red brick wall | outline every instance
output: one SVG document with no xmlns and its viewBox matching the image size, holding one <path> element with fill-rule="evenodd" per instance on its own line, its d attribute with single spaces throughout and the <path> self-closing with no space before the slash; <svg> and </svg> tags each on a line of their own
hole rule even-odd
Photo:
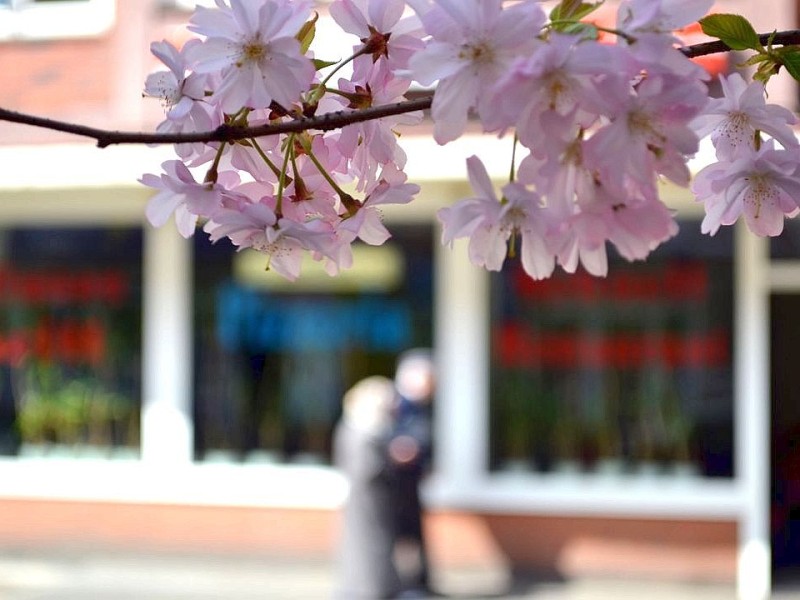
<svg viewBox="0 0 800 600">
<path fill-rule="evenodd" d="M 504 560 L 518 568 L 571 576 L 624 574 L 647 577 L 660 577 L 684 580 L 734 581 L 736 565 L 736 522 L 689 521 L 615 518 L 439 513 L 429 522 L 430 536 L 435 542 L 433 549 L 441 562 L 479 565 L 493 555 L 492 560 Z"/>
<path fill-rule="evenodd" d="M 179 11 L 163 11 L 156 0 L 137 0 L 137 2 L 117 2 L 116 23 L 107 33 L 84 39 L 58 39 L 39 41 L 0 40 L 0 106 L 26 113 L 108 129 L 135 129 L 152 130 L 163 117 L 163 112 L 157 100 L 141 98 L 145 75 L 161 64 L 149 53 L 149 43 L 169 37 L 179 45 L 185 35 L 183 26 L 188 18 L 188 13 Z M 82 139 L 39 129 L 0 122 L 0 144 L 40 143 L 68 141 L 73 142 Z"/>
<path fill-rule="evenodd" d="M 91 107 L 103 106 L 110 98 L 110 79 L 108 75 L 113 66 L 108 63 L 110 48 L 110 37 L 104 37 L 99 39 L 38 42 L 10 42 L 0 43 L 0 103 L 8 108 L 55 116 L 77 112 L 85 112 Z"/>
<path fill-rule="evenodd" d="M 427 516 L 426 527 L 433 564 L 453 566 L 506 566 L 571 576 L 594 575 L 624 575 L 685 580 L 734 581 L 736 564 L 736 523 L 729 522 L 549 517 L 522 515 L 499 515 L 436 511 Z M 54 501 L 2 500 L 0 504 L 0 544 L 13 547 L 106 546 L 127 549 L 270 554 L 285 557 L 330 558 L 335 550 L 339 515 L 332 511 Z"/>
<path fill-rule="evenodd" d="M 210 552 L 273 552 L 289 556 L 320 556 L 329 552 L 335 540 L 336 515 L 328 510 L 288 510 L 230 507 L 220 508 L 216 507 L 64 501 L 0 500 L 0 544 L 28 547 L 45 546 L 105 546 L 143 550 L 168 550 Z"/>
</svg>

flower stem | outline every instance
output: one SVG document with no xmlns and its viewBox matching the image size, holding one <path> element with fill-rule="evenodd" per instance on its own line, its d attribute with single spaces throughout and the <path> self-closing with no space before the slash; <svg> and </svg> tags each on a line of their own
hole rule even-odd
<svg viewBox="0 0 800 600">
<path fill-rule="evenodd" d="M 207 183 L 216 183 L 218 176 L 218 167 L 225 148 L 228 143 L 227 141 L 222 141 L 218 149 L 213 162 L 206 175 L 204 181 Z M 247 127 L 247 117 L 251 110 L 249 107 L 243 107 L 229 118 L 232 126 Z"/>
<path fill-rule="evenodd" d="M 319 171 L 322 176 L 339 196 L 341 199 L 345 196 L 349 196 L 339 185 L 327 171 L 313 152 L 310 143 L 305 147 L 304 147 L 306 154 Z"/>
<path fill-rule="evenodd" d="M 284 160 L 278 176 L 278 189 L 276 195 L 276 204 L 275 213 L 279 218 L 282 213 L 282 201 L 286 183 L 286 173 L 290 159 L 294 151 L 295 134 L 290 134 L 286 141 L 286 150 L 284 156 Z"/>
<path fill-rule="evenodd" d="M 354 60 L 359 56 L 363 55 L 366 51 L 366 47 L 364 47 L 346 59 L 342 61 L 321 81 L 320 86 L 324 88 L 330 79 L 340 70 L 345 66 Z"/>
<path fill-rule="evenodd" d="M 625 39 L 630 44 L 637 42 L 637 38 L 623 31 L 617 29 L 601 26 L 595 23 L 586 22 L 570 19 L 564 19 L 560 20 L 553 20 L 545 26 L 552 30 L 561 25 L 582 25 L 600 32 L 608 33 Z"/>
<path fill-rule="evenodd" d="M 250 141 L 256 151 L 259 155 L 276 177 L 280 178 L 280 171 L 277 167 L 266 154 L 257 142 L 256 138 L 251 138 Z"/>
<path fill-rule="evenodd" d="M 314 90 L 309 98 L 309 104 L 317 104 L 324 94 L 329 91 L 334 91 L 328 89 L 326 86 L 333 76 L 345 66 L 366 52 L 366 46 L 346 59 L 337 64 L 330 73 L 328 73 Z"/>
<path fill-rule="evenodd" d="M 515 132 L 513 140 L 512 149 L 511 164 L 510 168 L 509 181 L 513 183 L 515 181 L 516 171 L 516 155 L 518 140 L 519 139 L 517 133 Z"/>
<path fill-rule="evenodd" d="M 225 148 L 228 142 L 222 142 L 219 147 L 216 154 L 212 164 L 208 170 L 204 179 L 205 183 L 213 184 L 217 182 L 218 176 L 218 168 Z"/>
</svg>

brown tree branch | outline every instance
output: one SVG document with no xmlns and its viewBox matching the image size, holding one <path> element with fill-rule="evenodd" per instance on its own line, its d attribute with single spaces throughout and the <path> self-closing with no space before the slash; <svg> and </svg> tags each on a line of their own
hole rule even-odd
<svg viewBox="0 0 800 600">
<path fill-rule="evenodd" d="M 680 48 L 680 49 L 688 58 L 695 58 L 712 54 L 732 51 L 731 48 L 721 41 L 713 41 L 709 42 L 696 44 Z M 772 43 L 775 45 L 786 46 L 800 44 L 800 30 L 788 30 L 775 33 Z M 759 34 L 759 38 L 762 45 L 765 45 L 773 34 Z"/>
<path fill-rule="evenodd" d="M 4 121 L 49 129 L 95 139 L 99 148 L 117 144 L 156 144 L 233 141 L 257 137 L 310 130 L 328 130 L 337 129 L 347 125 L 427 109 L 431 106 L 432 95 L 424 97 L 388 105 L 377 106 L 356 110 L 343 110 L 308 118 L 250 127 L 223 125 L 212 131 L 187 133 L 149 133 L 106 130 L 36 116 L 0 108 L 0 121 Z"/>
<path fill-rule="evenodd" d="M 312 117 L 277 123 L 250 127 L 223 125 L 212 131 L 187 133 L 152 133 L 106 130 L 32 115 L 0 108 L 0 121 L 3 121 L 48 129 L 94 139 L 100 148 L 118 144 L 161 144 L 207 142 L 229 142 L 256 137 L 312 130 L 330 130 L 361 122 L 423 110 L 430 108 L 432 100 L 432 94 L 393 104 L 354 110 L 344 110 Z M 681 52 L 690 58 L 731 51 L 721 40 L 681 47 Z M 773 44 L 782 46 L 800 44 L 800 30 L 789 30 L 776 33 L 773 39 Z M 771 34 L 760 34 L 761 44 L 766 44 Z"/>
</svg>

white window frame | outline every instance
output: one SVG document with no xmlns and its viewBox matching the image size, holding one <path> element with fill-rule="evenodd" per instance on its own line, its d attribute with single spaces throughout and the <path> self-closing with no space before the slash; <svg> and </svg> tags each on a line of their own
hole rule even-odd
<svg viewBox="0 0 800 600">
<path fill-rule="evenodd" d="M 35 0 L 11 0 L 10 6 L 0 6 L 0 40 L 36 40 L 82 38 L 98 36 L 108 31 L 114 25 L 116 10 L 116 0 L 67 0 L 60 2 L 35 2 Z"/>
<path fill-rule="evenodd" d="M 215 0 L 165 0 L 164 4 L 168 5 L 172 4 L 176 8 L 181 10 L 192 11 L 198 6 L 211 7 L 215 6 Z M 316 0 L 314 4 L 319 5 L 330 4 L 331 0 Z"/>
<path fill-rule="evenodd" d="M 179 9 L 184 10 L 190 11 L 194 10 L 196 6 L 203 6 L 210 7 L 214 5 L 213 0 L 173 0 L 175 7 Z"/>
</svg>

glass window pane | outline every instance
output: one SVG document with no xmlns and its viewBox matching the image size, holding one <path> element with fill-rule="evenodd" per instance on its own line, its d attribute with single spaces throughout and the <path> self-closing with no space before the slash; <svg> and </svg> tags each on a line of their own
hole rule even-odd
<svg viewBox="0 0 800 600">
<path fill-rule="evenodd" d="M 786 219 L 783 233 L 779 236 L 769 238 L 770 256 L 773 259 L 800 259 L 800 220 L 794 219 Z"/>
<path fill-rule="evenodd" d="M 141 272 L 142 238 L 140 229 L 17 229 L 0 232 L 0 439 L 3 453 L 52 454 L 96 454 L 130 456 L 138 454 L 139 441 L 141 328 Z"/>
<path fill-rule="evenodd" d="M 732 422 L 733 279 L 731 231 L 721 231 L 715 238 L 701 237 L 697 223 L 684 223 L 680 234 L 641 264 L 612 260 L 607 278 L 594 278 L 582 271 L 572 275 L 559 272 L 551 279 L 534 283 L 515 262 L 492 279 L 491 469 L 617 471 L 671 470 L 713 476 L 733 475 Z"/>
<path fill-rule="evenodd" d="M 333 279 L 323 272 L 305 269 L 299 281 L 287 284 L 277 273 L 265 272 L 266 256 L 253 252 L 238 252 L 221 242 L 213 246 L 202 236 L 195 236 L 195 411 L 196 456 L 202 460 L 232 460 L 329 463 L 332 429 L 341 412 L 341 397 L 359 379 L 373 375 L 393 376 L 397 354 L 411 347 L 431 345 L 432 279 L 432 231 L 430 227 L 392 227 L 393 237 L 382 247 L 356 247 L 355 267 Z"/>
</svg>

